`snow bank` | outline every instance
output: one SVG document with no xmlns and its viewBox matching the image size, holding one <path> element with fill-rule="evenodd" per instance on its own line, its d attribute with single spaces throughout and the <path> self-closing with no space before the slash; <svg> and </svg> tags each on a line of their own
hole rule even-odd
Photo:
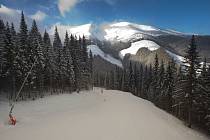
<svg viewBox="0 0 210 140">
<path fill-rule="evenodd" d="M 119 54 L 122 59 L 126 54 L 129 54 L 136 55 L 136 54 L 140 48 L 147 48 L 151 51 L 158 50 L 156 49 L 160 48 L 160 46 L 154 42 L 149 40 L 142 40 L 137 42 L 130 44 L 132 45 L 128 48 L 120 51 L 120 54 Z"/>
<path fill-rule="evenodd" d="M 8 110 L 9 110 L 8 103 L 4 102 L 0 102 L 0 139 L 3 140 L 206 140 L 210 139 L 195 131 L 184 126 L 181 121 L 180 121 L 163 111 L 159 109 L 149 102 L 131 95 L 131 94 L 118 91 L 110 91 L 104 90 L 103 95 L 100 89 L 94 89 L 94 91 L 88 92 L 82 92 L 79 94 L 65 94 L 52 96 L 37 100 L 17 103 L 14 110 L 18 121 L 19 121 L 16 126 L 9 126 L 3 123 L 7 120 Z"/>
<path fill-rule="evenodd" d="M 115 58 L 108 54 L 105 54 L 98 46 L 94 45 L 89 45 L 87 48 L 89 53 L 91 49 L 92 54 L 95 56 L 99 56 L 103 59 L 111 63 L 120 67 L 123 67 L 122 62 L 119 60 Z"/>
</svg>

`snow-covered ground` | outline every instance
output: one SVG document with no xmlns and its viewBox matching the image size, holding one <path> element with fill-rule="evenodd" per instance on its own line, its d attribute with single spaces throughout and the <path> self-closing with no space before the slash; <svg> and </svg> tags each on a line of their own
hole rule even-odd
<svg viewBox="0 0 210 140">
<path fill-rule="evenodd" d="M 94 91 L 85 91 L 80 93 L 56 95 L 47 97 L 33 101 L 26 101 L 17 103 L 14 109 L 14 113 L 17 118 L 18 122 L 16 126 L 10 126 L 6 124 L 9 107 L 7 102 L 3 101 L 0 102 L 0 139 L 3 140 L 74 140 L 208 140 L 209 138 L 195 131 L 184 126 L 183 123 L 172 116 L 154 106 L 152 103 L 136 97 L 128 93 L 117 91 L 110 91 L 104 90 L 102 94 L 100 89 L 94 89 Z"/>
<path fill-rule="evenodd" d="M 160 48 L 160 46 L 154 42 L 149 40 L 143 40 L 139 41 L 132 43 L 130 47 L 126 49 L 122 50 L 121 50 L 119 54 L 122 59 L 126 54 L 129 54 L 136 55 L 136 54 L 140 48 L 147 48 L 151 51 L 152 51 L 156 50 Z"/>
<path fill-rule="evenodd" d="M 89 45 L 87 48 L 87 49 L 89 53 L 91 49 L 92 54 L 95 56 L 99 56 L 103 59 L 109 62 L 110 63 L 111 63 L 120 67 L 123 67 L 122 62 L 119 60 L 115 58 L 110 55 L 103 52 L 98 46 L 94 45 Z"/>
</svg>

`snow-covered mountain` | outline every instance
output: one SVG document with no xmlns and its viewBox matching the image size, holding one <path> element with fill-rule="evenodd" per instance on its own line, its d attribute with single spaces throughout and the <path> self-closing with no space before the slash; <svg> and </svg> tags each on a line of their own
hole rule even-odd
<svg viewBox="0 0 210 140">
<path fill-rule="evenodd" d="M 109 41 L 120 41 L 124 42 L 137 40 L 149 35 L 150 36 L 170 35 L 183 35 L 185 34 L 176 31 L 168 30 L 163 30 L 152 26 L 144 25 L 137 24 L 128 22 L 119 22 L 117 23 L 113 23 L 104 25 L 102 28 L 105 33 L 105 34 L 104 38 Z"/>
<path fill-rule="evenodd" d="M 100 25 L 92 24 L 91 23 L 77 26 L 65 25 L 58 23 L 52 26 L 49 31 L 49 34 L 52 35 L 54 34 L 55 27 L 57 27 L 62 39 L 64 39 L 65 32 L 67 31 L 71 34 L 78 36 L 76 37 L 83 36 L 83 34 L 86 38 L 97 39 L 101 41 L 121 42 L 119 41 L 125 42 L 132 41 L 143 38 L 146 36 L 151 36 L 170 35 L 183 35 L 185 34 L 176 31 L 170 30 L 163 30 L 152 26 L 136 24 L 137 23 L 123 22 L 115 22 L 113 23 L 109 23 Z"/>
<path fill-rule="evenodd" d="M 187 45 L 188 43 L 189 45 L 190 35 L 172 30 L 162 29 L 155 27 L 147 25 L 143 25 L 129 22 L 112 22 L 114 23 L 109 23 L 98 25 L 90 23 L 88 24 L 78 26 L 64 25 L 58 23 L 54 25 L 50 28 L 49 33 L 53 39 L 55 27 L 57 27 L 62 40 L 64 40 L 65 35 L 66 31 L 70 34 L 77 36 L 78 38 L 84 36 L 92 42 L 91 44 L 98 44 L 97 46 L 93 45 L 87 48 L 92 51 L 95 56 L 99 56 L 104 60 L 112 64 L 122 67 L 122 63 L 123 59 L 126 54 L 136 55 L 140 48 L 146 48 L 150 51 L 155 51 L 161 47 L 161 51 L 156 51 L 162 54 L 163 53 L 168 57 L 164 57 L 166 62 L 171 58 L 174 58 L 178 63 L 182 63 L 183 59 L 182 54 L 183 56 Z M 201 49 L 201 54 L 208 58 L 208 54 L 205 50 L 206 46 L 210 45 L 209 39 L 209 37 L 198 36 L 198 44 Z M 152 53 L 152 57 L 148 57 L 149 59 L 153 59 L 154 55 Z M 152 60 L 144 60 L 147 62 L 152 62 Z M 137 59 L 145 59 L 138 56 Z M 106 53 L 102 51 L 105 47 Z M 115 58 L 120 57 L 117 59 Z"/>
<path fill-rule="evenodd" d="M 122 59 L 123 59 L 123 57 L 127 54 L 129 54 L 136 55 L 136 54 L 140 48 L 146 48 L 150 50 L 151 51 L 158 50 L 156 49 L 160 48 L 160 46 L 154 42 L 149 40 L 140 40 L 142 41 L 138 41 L 134 43 L 132 43 L 130 47 L 126 49 L 121 50 L 119 54 Z"/>
</svg>

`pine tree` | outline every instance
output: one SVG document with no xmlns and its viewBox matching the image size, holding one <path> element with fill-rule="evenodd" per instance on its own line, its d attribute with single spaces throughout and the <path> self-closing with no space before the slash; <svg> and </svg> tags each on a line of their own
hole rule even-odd
<svg viewBox="0 0 210 140">
<path fill-rule="evenodd" d="M 159 94 L 159 89 L 158 91 L 159 85 L 158 84 L 159 74 L 158 76 L 159 72 L 159 62 L 157 54 L 156 53 L 155 60 L 155 61 L 153 69 L 153 74 L 154 72 L 152 81 L 151 86 L 151 96 L 150 97 L 152 102 L 153 100 L 154 104 L 157 99 L 157 97 Z"/>
<path fill-rule="evenodd" d="M 62 85 L 62 63 L 61 65 L 62 59 L 62 53 L 63 53 L 62 49 L 62 45 L 59 34 L 58 33 L 57 27 L 55 27 L 54 39 L 53 43 L 53 47 L 55 55 L 56 71 L 56 78 L 57 82 L 56 87 L 57 91 L 59 88 L 61 91 Z"/>
<path fill-rule="evenodd" d="M 27 23 L 26 25 L 24 14 L 22 10 L 21 17 L 20 26 L 19 31 L 17 35 L 17 41 L 18 39 L 17 44 L 18 48 L 16 49 L 18 50 L 17 53 L 17 62 L 19 66 L 18 69 L 20 73 L 19 82 L 19 86 L 21 85 L 24 79 L 29 71 L 30 67 L 29 60 L 29 55 L 27 51 L 28 45 L 28 34 Z M 25 98 L 23 94 L 23 91 L 20 96 L 23 100 Z M 26 86 L 28 83 L 27 81 Z M 26 89 L 25 87 L 24 89 Z"/>
<path fill-rule="evenodd" d="M 93 89 L 93 57 L 92 52 L 90 49 L 89 56 L 89 72 L 90 74 L 89 81 L 91 81 L 90 86 L 91 84 L 91 89 Z M 107 81 L 106 79 L 107 83 L 108 83 L 109 77 L 107 72 Z M 107 85 L 108 85 L 109 84 L 107 84 Z"/>
<path fill-rule="evenodd" d="M 141 65 L 140 71 L 142 71 L 144 72 L 140 75 L 142 75 L 142 83 L 140 87 L 141 87 L 141 94 L 143 98 L 148 100 L 148 88 L 150 87 L 149 83 L 150 85 L 149 79 L 152 78 L 152 75 L 149 75 L 148 70 L 148 66 L 146 65 L 144 70 L 143 70 L 143 66 Z"/>
<path fill-rule="evenodd" d="M 193 34 L 190 45 L 186 53 L 187 53 L 185 57 L 185 64 L 186 80 L 184 81 L 186 86 L 185 92 L 186 92 L 185 98 L 186 96 L 188 103 L 187 113 L 188 111 L 188 120 L 187 118 L 188 123 L 188 127 L 191 127 L 192 123 L 192 119 L 193 103 L 193 99 L 196 94 L 196 90 L 198 80 L 197 76 L 197 72 L 198 72 L 200 67 L 200 63 L 198 54 L 197 47 L 195 40 L 195 36 Z"/>
<path fill-rule="evenodd" d="M 132 64 L 130 61 L 129 72 L 129 91 L 134 94 L 135 94 L 135 81 L 133 68 Z"/>
<path fill-rule="evenodd" d="M 49 35 L 46 31 L 46 29 L 44 35 L 43 40 L 44 46 L 45 50 L 44 48 L 45 64 L 45 82 L 44 82 L 47 87 L 48 87 L 48 91 L 50 88 L 51 95 L 53 91 L 52 88 L 54 88 L 54 84 L 53 84 L 55 80 L 55 78 L 54 74 L 56 73 L 55 70 L 56 72 L 55 56 L 52 44 L 51 45 L 51 41 Z"/>
<path fill-rule="evenodd" d="M 70 43 L 67 31 L 66 33 L 66 37 L 65 38 L 63 50 L 64 58 L 64 65 L 65 63 L 64 67 L 66 67 L 67 81 L 67 87 L 70 93 L 71 92 L 75 90 L 74 87 L 75 77 L 74 73 L 74 69 L 73 62 L 70 50 L 70 46 L 69 42 Z"/>
<path fill-rule="evenodd" d="M 6 33 L 5 29 L 6 31 L 5 26 L 3 20 L 0 20 L 0 77 L 3 77 L 4 65 L 5 61 L 4 57 L 5 49 L 6 44 L 5 43 L 5 38 L 6 40 L 5 31 Z"/>
<path fill-rule="evenodd" d="M 40 33 L 39 32 L 37 25 L 35 19 L 32 24 L 31 30 L 30 30 L 28 38 L 29 41 L 28 46 L 27 52 L 28 52 L 29 57 L 26 58 L 29 58 L 28 63 L 30 65 L 30 69 L 34 64 L 34 67 L 31 73 L 30 78 L 31 76 L 30 83 L 30 88 L 33 88 L 33 99 L 35 99 L 38 95 L 42 97 L 43 97 L 44 83 L 44 69 L 45 65 L 44 50 L 44 46 L 42 38 Z M 30 95 L 29 96 L 30 98 Z"/>
<path fill-rule="evenodd" d="M 4 70 L 5 75 L 10 79 L 7 80 L 9 80 L 12 86 L 12 91 L 10 91 L 11 93 L 9 97 L 9 99 L 13 99 L 16 94 L 16 79 L 19 74 L 18 73 L 17 68 L 18 66 L 16 60 L 17 52 L 15 38 L 16 40 L 16 32 L 15 32 L 13 24 L 12 25 L 10 29 L 8 22 L 6 25 L 6 30 L 5 34 L 6 36 L 5 45 L 5 51 L 4 55 L 5 61 L 5 72 Z"/>
<path fill-rule="evenodd" d="M 137 75 L 138 79 L 138 83 L 137 84 L 138 88 L 136 89 L 138 89 L 139 97 L 146 99 L 144 98 L 146 98 L 145 94 L 143 90 L 144 90 L 144 80 L 145 80 L 143 76 L 144 75 L 144 71 L 143 66 L 141 63 L 138 74 Z"/>
<path fill-rule="evenodd" d="M 172 59 L 171 63 L 170 61 L 167 67 L 166 74 L 164 81 L 163 87 L 162 91 L 163 90 L 162 94 L 163 100 L 163 108 L 169 112 L 173 111 L 172 110 L 172 107 L 173 101 L 172 97 L 174 93 L 175 82 L 176 72 L 176 68 L 175 64 L 176 65 L 174 60 Z"/>
<path fill-rule="evenodd" d="M 114 77 L 114 89 L 116 90 L 120 90 L 121 80 L 120 73 L 121 75 L 120 70 L 121 69 L 117 66 L 115 66 Z"/>
<path fill-rule="evenodd" d="M 205 124 L 208 131 L 209 133 L 210 131 L 210 66 L 208 66 L 208 69 L 206 74 L 205 83 L 205 87 L 206 91 L 204 92 L 206 93 L 205 96 L 206 97 L 205 100 L 204 104 L 206 104 L 205 109 L 206 107 L 206 109 Z"/>
<path fill-rule="evenodd" d="M 135 62 L 134 67 L 134 83 L 135 87 L 134 92 L 135 95 L 140 97 L 139 94 L 139 85 L 138 84 L 140 79 L 138 78 L 140 78 L 139 74 L 140 76 L 139 71 L 137 67 L 137 65 Z"/>
<path fill-rule="evenodd" d="M 121 88 L 122 91 L 129 92 L 129 79 L 128 70 L 127 69 L 123 69 L 122 77 Z"/>
<path fill-rule="evenodd" d="M 160 68 L 158 74 L 157 78 L 158 77 L 157 81 L 158 79 L 157 83 L 157 87 L 155 96 L 156 96 L 155 98 L 155 102 L 158 106 L 162 107 L 163 105 L 162 106 L 163 102 L 162 104 L 163 101 L 161 101 L 164 96 L 165 92 L 164 94 L 164 81 L 166 80 L 165 77 L 166 79 L 165 74 L 165 68 L 163 60 L 161 62 Z"/>
<path fill-rule="evenodd" d="M 153 93 L 153 87 L 152 83 L 153 85 L 154 74 L 153 69 L 151 63 L 149 67 L 148 74 L 149 76 L 146 78 L 144 79 L 146 79 L 145 84 L 145 88 L 147 96 L 149 101 L 153 101 L 154 98 Z"/>
<path fill-rule="evenodd" d="M 198 88 L 196 94 L 195 96 L 194 94 L 194 102 L 193 106 L 195 111 L 194 116 L 196 116 L 196 118 L 199 124 L 205 126 L 206 121 L 205 117 L 207 116 L 209 100 L 209 90 L 210 92 L 208 85 L 210 78 L 208 74 L 206 61 L 206 57 L 203 64 L 201 73 L 198 78 Z"/>
</svg>

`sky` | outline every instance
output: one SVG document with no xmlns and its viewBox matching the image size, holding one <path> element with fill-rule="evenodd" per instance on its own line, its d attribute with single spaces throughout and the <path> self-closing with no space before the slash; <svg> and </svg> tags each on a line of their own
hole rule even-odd
<svg viewBox="0 0 210 140">
<path fill-rule="evenodd" d="M 120 21 L 125 21 L 154 26 L 159 28 L 168 29 L 174 30 L 186 33 L 192 33 L 197 34 L 210 35 L 210 0 L 0 0 L 1 7 L 0 10 L 0 18 L 2 12 L 5 14 L 9 13 L 13 17 L 15 16 L 11 14 L 11 10 L 15 10 L 17 12 L 23 11 L 29 18 L 34 19 L 44 25 L 49 27 L 54 25 L 58 23 L 65 25 L 78 25 L 90 23 L 100 24 L 109 22 Z"/>
</svg>

